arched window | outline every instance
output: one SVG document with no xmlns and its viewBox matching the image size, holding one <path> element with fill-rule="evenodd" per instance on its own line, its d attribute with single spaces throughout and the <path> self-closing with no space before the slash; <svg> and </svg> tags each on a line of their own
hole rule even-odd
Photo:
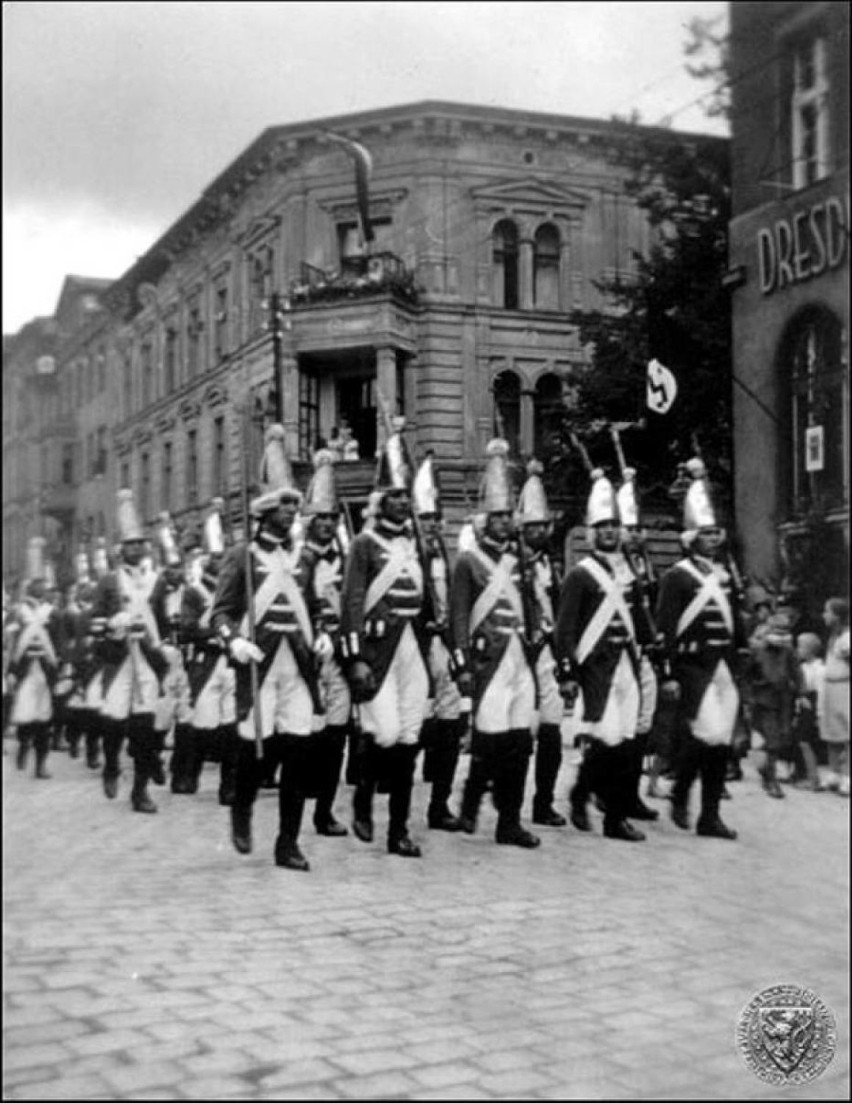
<svg viewBox="0 0 852 1103">
<path fill-rule="evenodd" d="M 497 415 L 496 419 L 498 430 L 510 446 L 512 452 L 517 454 L 519 447 L 520 425 L 520 380 L 514 372 L 504 370 L 495 378 L 493 386 L 494 401 Z"/>
<path fill-rule="evenodd" d="M 493 233 L 494 291 L 494 303 L 515 311 L 518 307 L 518 232 L 515 223 L 509 220 L 502 220 L 495 227 Z"/>
<path fill-rule="evenodd" d="M 791 324 L 784 345 L 782 369 L 787 386 L 789 418 L 788 425 L 792 448 L 787 473 L 788 505 L 795 514 L 814 507 L 822 509 L 844 504 L 847 478 L 845 468 L 848 439 L 846 432 L 848 411 L 843 356 L 843 330 L 840 320 L 828 310 L 816 307 L 803 311 Z"/>
<path fill-rule="evenodd" d="M 534 454 L 543 460 L 554 451 L 554 444 L 558 443 L 564 410 L 561 379 L 553 373 L 541 375 L 536 384 L 533 398 L 534 410 Z"/>
<path fill-rule="evenodd" d="M 537 229 L 534 240 L 534 303 L 537 310 L 559 310 L 560 238 L 558 229 L 553 224 L 544 224 Z"/>
</svg>

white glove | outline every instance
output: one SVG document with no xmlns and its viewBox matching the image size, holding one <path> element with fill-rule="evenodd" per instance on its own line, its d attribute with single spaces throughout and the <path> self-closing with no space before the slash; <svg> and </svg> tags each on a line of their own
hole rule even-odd
<svg viewBox="0 0 852 1103">
<path fill-rule="evenodd" d="M 324 661 L 330 658 L 334 652 L 334 648 L 333 643 L 329 634 L 324 632 L 317 635 L 314 645 L 314 652 L 317 657 Z"/>
<path fill-rule="evenodd" d="M 174 667 L 180 656 L 179 648 L 171 644 L 165 643 L 161 645 L 161 652 L 164 658 Z"/>
<path fill-rule="evenodd" d="M 120 639 L 125 637 L 129 630 L 133 619 L 129 612 L 122 611 L 111 617 L 107 623 L 109 630 L 115 637 Z"/>
<path fill-rule="evenodd" d="M 235 661 L 245 665 L 251 661 L 258 662 L 262 661 L 264 655 L 260 648 L 246 639 L 237 636 L 232 639 L 229 646 L 230 654 Z"/>
</svg>

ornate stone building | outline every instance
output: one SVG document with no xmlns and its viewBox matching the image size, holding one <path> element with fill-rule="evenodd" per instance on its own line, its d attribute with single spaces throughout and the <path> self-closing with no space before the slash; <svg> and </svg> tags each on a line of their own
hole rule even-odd
<svg viewBox="0 0 852 1103">
<path fill-rule="evenodd" d="M 642 214 L 625 195 L 617 157 L 626 127 L 610 122 L 435 101 L 267 129 L 206 188 L 202 196 L 102 297 L 107 312 L 57 354 L 60 393 L 72 395 L 83 467 L 76 470 L 75 511 L 66 531 L 70 545 L 112 527 L 115 490 L 132 485 L 146 522 L 168 508 L 182 526 L 196 526 L 210 497 L 221 494 L 238 525 L 244 472 L 254 476 L 265 423 L 280 415 L 299 477 L 307 480 L 312 450 L 346 421 L 359 444 L 361 461 L 339 465 L 339 479 L 355 526 L 373 479 L 375 450 L 391 413 L 404 413 L 415 455 L 435 452 L 452 531 L 475 502 L 484 445 L 498 427 L 520 456 L 545 453 L 553 426 L 571 400 L 572 378 L 587 359 L 567 318 L 572 308 L 602 305 L 594 281 L 605 274 L 632 275 L 632 251 L 647 249 L 649 232 Z M 355 140 L 369 151 L 373 164 L 369 210 L 374 239 L 366 248 L 359 227 L 352 160 L 328 132 Z M 277 295 L 282 305 L 276 319 L 268 303 Z M 566 501 L 571 487 L 556 491 Z"/>
</svg>

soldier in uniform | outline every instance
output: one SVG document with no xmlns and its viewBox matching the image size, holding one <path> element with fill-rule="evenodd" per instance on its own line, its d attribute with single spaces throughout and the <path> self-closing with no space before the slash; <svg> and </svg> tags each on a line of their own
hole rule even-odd
<svg viewBox="0 0 852 1103">
<path fill-rule="evenodd" d="M 441 532 L 442 519 L 438 487 L 431 453 L 421 463 L 414 480 L 412 492 L 414 518 L 419 530 L 419 542 L 424 575 L 429 643 L 429 667 L 434 691 L 431 710 L 421 729 L 420 742 L 424 748 L 423 777 L 432 786 L 427 814 L 428 827 L 455 833 L 462 829 L 461 820 L 450 811 L 448 803 L 460 753 L 461 741 L 469 719 L 470 701 L 462 698 L 455 681 L 455 670 L 449 645 L 448 611 L 450 567 Z"/>
<path fill-rule="evenodd" d="M 171 732 L 175 743 L 186 738 L 191 718 L 190 692 L 181 633 L 181 615 L 187 583 L 184 560 L 176 540 L 170 515 L 165 511 L 160 514 L 156 537 L 160 568 L 150 599 L 161 642 L 161 650 L 168 663 L 168 669 L 162 681 L 155 717 L 155 731 L 157 738 L 157 770 L 151 779 L 157 784 L 165 784 L 165 777 L 161 756 Z"/>
<path fill-rule="evenodd" d="M 161 681 L 168 669 L 150 599 L 157 573 L 145 562 L 147 542 L 136 512 L 131 489 L 118 491 L 118 528 L 120 539 L 120 562 L 99 580 L 94 600 L 93 619 L 104 622 L 104 634 L 98 646 L 103 665 L 101 716 L 104 756 L 103 783 L 105 795 L 112 800 L 117 796 L 120 752 L 125 738 L 135 768 L 130 802 L 134 811 L 149 814 L 158 811 L 148 792 L 148 784 L 159 772 L 158 738 L 154 726 Z"/>
<path fill-rule="evenodd" d="M 222 514 L 225 502 L 220 498 L 213 498 L 202 531 L 202 554 L 194 559 L 193 576 L 185 588 L 181 612 L 180 637 L 186 649 L 192 714 L 189 725 L 176 731 L 171 767 L 173 793 L 193 794 L 197 791 L 204 762 L 209 759 L 220 763 L 218 799 L 220 805 L 230 807 L 234 799 L 237 760 L 241 743 L 236 726 L 235 675 L 223 640 L 212 624 L 212 608 L 225 548 Z"/>
<path fill-rule="evenodd" d="M 340 664 L 341 591 L 348 536 L 341 518 L 335 483 L 333 453 L 327 449 L 321 449 L 313 456 L 314 474 L 303 502 L 302 515 L 305 521 L 305 537 L 302 554 L 309 589 L 318 610 L 318 631 L 331 643 L 319 664 L 319 681 L 326 725 L 316 736 L 316 800 L 314 812 L 314 826 L 319 835 L 343 838 L 349 830 L 334 817 L 333 806 L 338 787 L 350 723 L 351 707 L 350 690 Z"/>
<path fill-rule="evenodd" d="M 30 747 L 35 749 L 35 778 L 47 779 L 51 776 L 46 767 L 50 747 L 53 712 L 52 688 L 59 672 L 62 644 L 59 622 L 55 606 L 46 599 L 46 575 L 43 552 L 45 541 L 43 537 L 35 537 L 30 540 L 27 552 L 27 581 L 24 597 L 13 613 L 16 626 L 7 674 L 14 688 L 10 722 L 17 728 L 18 746 L 16 765 L 19 770 L 25 769 Z"/>
<path fill-rule="evenodd" d="M 85 688 L 88 680 L 92 673 L 92 638 L 90 632 L 90 619 L 95 587 L 90 571 L 87 553 L 82 549 L 78 554 L 76 567 L 77 579 L 74 585 L 70 587 L 65 619 L 65 655 L 72 687 L 67 704 L 66 733 L 70 758 L 78 758 L 81 739 L 85 738 L 87 717 L 86 713 Z"/>
<path fill-rule="evenodd" d="M 626 820 L 632 804 L 630 789 L 634 739 L 640 710 L 639 645 L 648 641 L 637 635 L 635 612 L 640 600 L 637 580 L 621 552 L 618 510 L 613 487 L 600 468 L 591 471 L 592 483 L 586 517 L 592 551 L 567 573 L 560 597 L 556 634 L 556 647 L 562 682 L 577 684 L 583 697 L 579 729 L 588 743 L 570 798 L 570 820 L 579 831 L 591 831 L 586 804 L 588 793 L 596 793 L 604 809 L 603 835 L 626 841 L 642 841 L 646 837 Z"/>
<path fill-rule="evenodd" d="M 511 542 L 513 498 L 508 467 L 508 443 L 496 438 L 486 447 L 486 467 L 480 491 L 480 509 L 485 521 L 472 546 L 458 556 L 452 578 L 450 602 L 451 639 L 461 693 L 472 698 L 471 762 L 462 800 L 461 817 L 463 829 L 471 835 L 475 830 L 480 804 L 489 782 L 493 784 L 493 798 L 498 814 L 496 842 L 534 849 L 541 839 L 521 826 L 520 815 L 533 741 L 532 729 L 536 705 L 535 677 L 525 638 L 528 629 L 522 592 L 523 582 L 516 545 Z"/>
<path fill-rule="evenodd" d="M 373 798 L 376 790 L 389 792 L 388 852 L 403 857 L 421 857 L 421 850 L 408 836 L 408 822 L 419 734 L 427 709 L 430 688 L 427 663 L 428 641 L 423 615 L 424 585 L 422 567 L 410 531 L 411 473 L 405 461 L 401 433 L 405 421 L 398 417 L 379 459 L 377 515 L 369 529 L 358 534 L 351 544 L 341 595 L 341 640 L 347 676 L 360 720 L 365 749 L 358 756 L 356 788 L 353 796 L 354 832 L 362 842 L 373 840 Z"/>
<path fill-rule="evenodd" d="M 671 818 L 680 829 L 689 830 L 688 802 L 690 789 L 697 777 L 701 777 L 701 811 L 695 827 L 698 835 L 734 840 L 737 834 L 720 819 L 719 808 L 739 705 L 739 695 L 733 674 L 738 650 L 745 647 L 744 631 L 732 594 L 732 577 L 721 558 L 725 532 L 718 524 L 707 484 L 704 462 L 695 458 L 686 463 L 691 481 L 684 500 L 684 531 L 682 539 L 688 553 L 662 577 L 657 612 L 657 625 L 663 634 L 673 677 L 662 684 L 660 691 L 679 700 L 680 727 L 675 779 L 671 794 Z"/>
<path fill-rule="evenodd" d="M 106 631 L 106 618 L 94 616 L 94 602 L 98 584 L 111 570 L 105 538 L 98 537 L 92 556 L 94 583 L 90 606 L 87 610 L 85 622 L 86 658 L 82 668 L 83 702 L 79 722 L 85 732 L 86 764 L 89 769 L 95 770 L 101 767 L 100 752 L 103 738 L 101 708 L 103 701 L 103 677 L 104 671 L 101 645 Z"/>
<path fill-rule="evenodd" d="M 527 466 L 528 476 L 520 495 L 517 517 L 530 616 L 533 622 L 530 644 L 535 670 L 538 695 L 538 725 L 535 754 L 535 793 L 533 801 L 532 820 L 534 824 L 561 827 L 568 821 L 553 808 L 555 786 L 562 761 L 562 738 L 561 725 L 564 712 L 564 703 L 559 689 L 553 645 L 553 636 L 559 591 L 559 580 L 548 551 L 551 521 L 546 495 L 541 478 L 543 465 L 532 459 Z"/>
<path fill-rule="evenodd" d="M 262 480 L 266 488 L 250 505 L 258 526 L 252 541 L 232 547 L 222 564 L 210 619 L 235 665 L 239 745 L 236 767 L 234 802 L 230 808 L 233 847 L 242 855 L 252 852 L 252 811 L 263 774 L 272 765 L 280 763 L 279 802 L 279 831 L 273 854 L 276 866 L 305 872 L 311 867 L 297 844 L 305 801 L 314 792 L 314 735 L 321 710 L 316 665 L 316 617 L 299 548 L 291 535 L 302 496 L 295 487 L 285 452 L 283 426 L 275 425 L 268 428 Z M 259 760 L 257 742 L 262 742 L 263 756 Z"/>
</svg>

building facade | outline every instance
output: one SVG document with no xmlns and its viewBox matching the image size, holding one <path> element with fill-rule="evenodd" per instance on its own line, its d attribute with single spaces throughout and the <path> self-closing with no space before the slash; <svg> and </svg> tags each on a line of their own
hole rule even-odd
<svg viewBox="0 0 852 1103">
<path fill-rule="evenodd" d="M 732 171 L 733 216 L 730 229 L 730 279 L 733 295 L 735 470 L 736 507 L 749 572 L 763 580 L 790 582 L 813 612 L 827 595 L 846 592 L 849 548 L 849 6 L 845 3 L 762 3 L 731 3 Z"/>
<path fill-rule="evenodd" d="M 183 528 L 197 527 L 210 497 L 221 495 L 235 528 L 241 525 L 241 489 L 256 473 L 266 423 L 281 419 L 299 480 L 308 480 L 312 451 L 346 424 L 358 442 L 360 459 L 338 466 L 338 481 L 355 528 L 373 481 L 375 452 L 394 413 L 404 413 L 415 457 L 435 453 L 451 533 L 475 505 L 484 446 L 496 430 L 506 435 L 519 458 L 545 453 L 553 427 L 571 403 L 572 381 L 589 359 L 567 317 L 572 309 L 606 307 L 594 283 L 604 276 L 632 277 L 634 251 L 646 252 L 651 240 L 644 215 L 625 194 L 619 151 L 627 130 L 622 124 L 509 110 L 430 102 L 268 129 L 214 180 L 192 207 L 123 275 L 101 293 L 102 312 L 62 340 L 56 354 L 58 415 L 74 410 L 77 444 L 72 513 L 63 520 L 68 546 L 113 534 L 115 491 L 130 485 L 146 523 L 167 508 Z M 359 217 L 352 160 L 330 133 L 362 143 L 372 156 L 368 236 Z M 557 498 L 586 497 L 584 486 L 557 488 Z"/>
</svg>

